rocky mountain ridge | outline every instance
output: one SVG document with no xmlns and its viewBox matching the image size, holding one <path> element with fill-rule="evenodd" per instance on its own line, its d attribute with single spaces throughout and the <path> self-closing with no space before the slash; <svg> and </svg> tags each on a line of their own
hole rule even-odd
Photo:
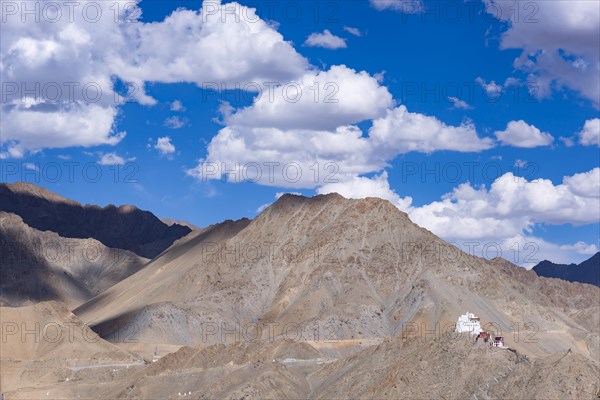
<svg viewBox="0 0 600 400">
<path fill-rule="evenodd" d="M 573 282 L 588 283 L 600 287 L 600 251 L 590 258 L 578 264 L 557 264 L 550 262 L 552 261 L 545 260 L 536 265 L 533 269 L 538 275 L 550 278 L 557 278 Z"/>
<path fill-rule="evenodd" d="M 33 184 L 21 182 L 10 184 L 0 183 L 0 210 L 19 215 L 28 226 L 43 231 L 52 231 L 64 237 L 85 239 L 94 238 L 108 247 L 129 250 L 145 258 L 153 258 L 159 254 L 176 240 L 188 234 L 192 229 L 177 224 L 167 225 L 150 212 L 141 210 L 134 206 L 124 205 L 117 207 L 113 205 L 102 207 L 95 205 L 82 205 Z"/>
</svg>

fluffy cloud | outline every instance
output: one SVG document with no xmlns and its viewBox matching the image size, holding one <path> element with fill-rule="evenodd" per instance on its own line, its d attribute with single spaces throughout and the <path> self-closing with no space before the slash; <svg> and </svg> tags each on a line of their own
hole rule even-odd
<svg viewBox="0 0 600 400">
<path fill-rule="evenodd" d="M 223 4 L 210 0 L 198 11 L 178 9 L 161 22 L 145 23 L 139 20 L 141 14 L 130 1 L 74 3 L 75 10 L 70 21 L 68 9 L 62 9 L 62 16 L 55 18 L 46 15 L 37 22 L 34 14 L 22 22 L 20 12 L 4 16 L 0 46 L 0 79 L 3 83 L 3 102 L 0 112 L 1 143 L 4 157 L 22 154 L 26 151 L 49 147 L 91 146 L 118 143 L 123 135 L 116 134 L 114 124 L 119 109 L 125 101 L 135 101 L 149 106 L 157 102 L 145 93 L 144 82 L 191 82 L 200 85 L 224 84 L 230 86 L 255 81 L 286 81 L 302 75 L 309 67 L 308 62 L 274 29 L 256 15 L 255 10 L 235 3 Z M 92 7 L 101 16 L 97 20 L 83 17 L 85 7 Z M 182 104 L 174 103 L 180 111 Z"/>
<path fill-rule="evenodd" d="M 269 127 L 281 129 L 325 129 L 332 130 L 344 125 L 352 124 L 384 115 L 386 109 L 394 104 L 392 97 L 387 88 L 380 86 L 376 79 L 364 71 L 358 72 L 343 65 L 333 66 L 328 71 L 312 71 L 305 74 L 298 79 L 265 91 L 251 106 L 238 111 L 226 121 L 230 125 L 241 125 L 257 127 Z"/>
<path fill-rule="evenodd" d="M 67 106 L 53 105 L 39 103 L 34 105 L 14 105 L 10 107 L 5 107 L 1 117 L 2 143 L 13 142 L 13 147 L 20 149 L 21 157 L 25 149 L 48 148 L 58 148 L 76 146 L 114 145 L 120 142 L 125 136 L 125 132 L 113 132 L 113 122 L 118 110 L 113 106 L 105 107 L 99 105 L 80 103 Z"/>
<path fill-rule="evenodd" d="M 186 109 L 182 102 L 179 100 L 174 100 L 170 105 L 170 110 L 176 112 L 185 111 Z"/>
<path fill-rule="evenodd" d="M 493 140 L 479 137 L 474 126 L 468 123 L 457 126 L 448 126 L 434 117 L 408 112 L 405 106 L 387 110 L 383 116 L 374 120 L 367 136 L 354 124 L 371 115 L 382 112 L 384 103 L 378 106 L 373 102 L 364 102 L 382 89 L 378 86 L 369 84 L 371 92 L 361 91 L 362 97 L 356 97 L 357 104 L 348 103 L 348 97 L 329 107 L 330 116 L 317 108 L 313 111 L 300 111 L 305 108 L 309 110 L 313 107 L 312 101 L 305 105 L 298 103 L 276 105 L 277 101 L 259 107 L 255 105 L 237 112 L 227 119 L 228 126 L 219 131 L 209 144 L 207 157 L 196 167 L 188 170 L 188 174 L 199 179 L 222 179 L 225 174 L 230 181 L 236 182 L 248 180 L 260 184 L 292 188 L 314 188 L 329 184 L 352 183 L 365 183 L 361 175 L 380 171 L 387 166 L 388 161 L 403 153 L 414 151 L 429 153 L 440 150 L 451 150 L 465 152 L 476 152 L 493 147 Z M 353 73 L 358 84 L 367 78 L 362 74 Z M 270 112 L 276 107 L 290 112 Z M 349 81 L 343 87 L 351 85 Z"/>
<path fill-rule="evenodd" d="M 510 145 L 516 147 L 531 148 L 550 145 L 554 140 L 553 136 L 545 132 L 541 132 L 536 126 L 527 124 L 523 119 L 518 121 L 510 121 L 504 131 L 496 131 L 495 134 L 498 139 L 505 145 Z"/>
<path fill-rule="evenodd" d="M 39 171 L 39 169 L 38 165 L 31 163 L 24 163 L 23 165 L 26 170 L 33 171 Z"/>
<path fill-rule="evenodd" d="M 372 7 L 379 11 L 386 10 L 391 10 L 405 13 L 410 14 L 420 13 L 424 10 L 424 6 L 422 0 L 369 0 Z"/>
<path fill-rule="evenodd" d="M 181 118 L 178 116 L 173 116 L 165 119 L 164 124 L 167 127 L 173 129 L 179 129 L 187 125 L 188 121 L 189 122 L 187 118 Z"/>
<path fill-rule="evenodd" d="M 595 119 L 587 120 L 582 130 L 577 134 L 579 138 L 579 142 L 583 145 L 588 146 L 595 145 L 600 147 L 600 119 L 596 117 Z"/>
<path fill-rule="evenodd" d="M 582 241 L 579 241 L 572 245 L 564 245 L 560 246 L 560 249 L 570 251 L 568 250 L 573 250 L 579 253 L 580 254 L 592 255 L 598 252 L 598 247 L 596 245 L 592 244 L 588 244 Z"/>
<path fill-rule="evenodd" d="M 522 54 L 514 62 L 515 67 L 531 75 L 530 81 L 538 85 L 537 92 L 539 98 L 549 94 L 552 86 L 561 87 L 566 86 L 578 92 L 584 97 L 589 99 L 596 107 L 600 106 L 600 2 L 580 0 L 572 1 L 546 1 L 533 3 L 529 6 L 523 3 L 514 4 L 508 1 L 496 0 L 483 0 L 489 6 L 487 11 L 509 24 L 501 39 L 501 47 L 505 49 L 522 49 Z M 520 13 L 514 12 L 517 7 Z"/>
<path fill-rule="evenodd" d="M 564 184 L 568 186 L 569 190 L 579 196 L 592 198 L 600 196 L 600 168 L 597 167 L 588 172 L 576 174 L 572 176 L 564 178 Z"/>
<path fill-rule="evenodd" d="M 493 147 L 493 141 L 488 138 L 479 138 L 475 126 L 470 123 L 464 123 L 459 126 L 449 126 L 434 117 L 410 112 L 402 105 L 392 110 L 388 110 L 387 116 L 374 120 L 369 133 L 370 138 L 379 149 L 386 154 L 386 158 L 391 158 L 397 154 L 413 151 L 428 153 L 440 150 L 449 150 L 463 152 L 477 152 Z"/>
<path fill-rule="evenodd" d="M 304 44 L 310 47 L 321 47 L 329 49 L 334 49 L 345 48 L 347 47 L 345 39 L 332 34 L 329 30 L 326 29 L 321 33 L 316 32 L 309 35 Z"/>
<path fill-rule="evenodd" d="M 563 142 L 566 147 L 572 147 L 575 145 L 574 141 L 572 137 L 562 137 L 562 136 L 558 139 L 562 142 Z"/>
<path fill-rule="evenodd" d="M 42 17 L 37 23 L 33 14 L 22 23 L 20 11 L 13 15 L 5 15 L 0 40 L 0 79 L 3 83 L 3 96 L 0 114 L 1 144 L 19 147 L 21 153 L 39 148 L 50 147 L 91 146 L 118 143 L 123 136 L 115 133 L 113 124 L 121 101 L 113 90 L 113 60 L 119 58 L 124 46 L 124 32 L 114 22 L 114 15 L 106 2 L 94 3 L 93 8 L 100 7 L 99 13 L 107 17 L 94 22 L 82 20 L 82 8 L 89 3 L 82 2 L 74 13 L 74 20 L 69 22 L 67 9 L 62 9 L 63 15 L 54 23 Z M 114 7 L 122 7 L 125 2 L 114 2 Z M 14 4 L 23 7 L 26 3 Z"/>
<path fill-rule="evenodd" d="M 272 88 L 258 96 L 251 106 L 236 111 L 230 110 L 223 114 L 225 127 L 209 142 L 207 157 L 195 168 L 189 169 L 187 173 L 199 179 L 220 179 L 224 176 L 234 182 L 248 180 L 262 184 L 292 188 L 313 188 L 325 183 L 342 180 L 348 180 L 357 175 L 379 170 L 385 166 L 385 161 L 375 153 L 371 143 L 354 124 L 370 119 L 385 115 L 387 109 L 394 104 L 391 94 L 366 72 L 358 72 L 344 66 L 334 66 L 326 71 L 310 71 L 297 80 Z"/>
<path fill-rule="evenodd" d="M 127 160 L 113 152 L 109 153 L 101 154 L 101 156 L 98 162 L 101 165 L 109 166 L 110 165 L 122 165 L 126 163 L 128 161 L 134 161 L 135 159 L 136 158 L 131 158 L 127 159 Z"/>
<path fill-rule="evenodd" d="M 154 146 L 155 149 L 158 150 L 161 155 L 170 157 L 174 154 L 176 150 L 175 146 L 171 143 L 171 138 L 169 137 L 162 137 L 158 138 L 156 143 Z"/>
<path fill-rule="evenodd" d="M 516 159 L 513 165 L 519 169 L 527 167 L 528 163 L 527 161 L 519 159 Z"/>
<path fill-rule="evenodd" d="M 222 179 L 225 174 L 231 182 L 249 181 L 261 184 L 289 188 L 314 188 L 326 183 L 350 180 L 354 176 L 378 170 L 384 167 L 385 163 L 379 158 L 374 157 L 371 145 L 358 128 L 352 125 L 339 127 L 333 131 L 298 129 L 283 130 L 274 128 L 235 126 L 223 128 L 212 140 L 208 146 L 208 155 L 195 168 L 188 170 L 188 174 L 201 180 L 210 179 Z"/>
<path fill-rule="evenodd" d="M 23 158 L 24 156 L 24 152 L 20 145 L 18 143 L 12 142 L 6 142 L 4 147 L 6 147 L 6 151 L 0 151 L 0 159 L 17 158 Z"/>
<path fill-rule="evenodd" d="M 548 242 L 531 235 L 532 228 L 540 224 L 570 224 L 574 225 L 593 224 L 600 222 L 600 167 L 588 172 L 565 177 L 562 184 L 555 185 L 549 180 L 541 179 L 531 182 L 508 173 L 498 178 L 489 189 L 485 187 L 474 187 L 467 183 L 460 185 L 438 201 L 418 207 L 409 208 L 409 216 L 414 222 L 466 250 L 470 248 L 473 255 L 488 257 L 501 256 L 515 263 L 529 267 L 544 259 L 549 259 L 555 262 L 574 261 L 581 261 L 597 250 L 596 244 L 577 243 L 573 245 L 560 245 Z"/>
<path fill-rule="evenodd" d="M 138 46 L 133 54 L 135 61 L 129 59 L 122 73 L 125 78 L 146 81 L 173 82 L 193 82 L 201 86 L 206 83 L 213 82 L 232 84 L 239 83 L 273 81 L 286 81 L 301 75 L 308 65 L 307 61 L 270 25 L 258 17 L 253 8 L 246 7 L 234 2 L 220 5 L 218 1 L 205 1 L 201 11 L 178 9 L 160 23 L 139 24 L 138 33 L 139 37 Z"/>
<path fill-rule="evenodd" d="M 600 192 L 584 187 L 588 184 L 597 187 L 598 183 L 591 183 L 598 178 L 599 169 L 597 168 L 587 173 L 564 178 L 562 184 L 554 185 L 550 180 L 540 179 L 530 182 L 509 172 L 498 178 L 489 189 L 482 187 L 477 188 L 468 183 L 462 184 L 449 193 L 440 201 L 412 209 L 410 213 L 411 218 L 418 224 L 445 238 L 455 239 L 507 238 L 527 232 L 536 224 L 554 224 L 558 225 L 567 223 L 577 225 L 600 222 Z"/>
</svg>

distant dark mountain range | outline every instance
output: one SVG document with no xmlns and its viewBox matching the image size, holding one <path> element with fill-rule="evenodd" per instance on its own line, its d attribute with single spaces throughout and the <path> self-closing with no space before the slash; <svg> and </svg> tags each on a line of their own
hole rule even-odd
<svg viewBox="0 0 600 400">
<path fill-rule="evenodd" d="M 191 232 L 191 228 L 174 223 L 170 225 L 166 224 L 150 212 L 141 210 L 134 206 L 125 205 L 117 207 L 113 205 L 102 207 L 95 205 L 82 205 L 30 183 L 17 182 L 12 184 L 0 183 L 0 211 L 18 214 L 27 225 L 41 231 L 52 231 L 63 237 L 70 238 L 94 238 L 110 248 L 129 250 L 142 257 L 153 258 L 167 248 L 176 240 Z"/>
<path fill-rule="evenodd" d="M 587 260 L 578 265 L 574 264 L 567 265 L 563 264 L 556 264 L 549 261 L 545 260 L 536 265 L 533 269 L 539 276 L 553 278 L 557 278 L 573 282 L 588 283 L 600 287 L 600 251 Z"/>
</svg>

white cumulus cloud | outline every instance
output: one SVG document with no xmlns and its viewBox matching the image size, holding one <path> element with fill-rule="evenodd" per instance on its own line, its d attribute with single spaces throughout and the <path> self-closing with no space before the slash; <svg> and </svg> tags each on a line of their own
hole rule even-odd
<svg viewBox="0 0 600 400">
<path fill-rule="evenodd" d="M 391 10 L 409 14 L 419 13 L 424 11 L 425 7 L 422 0 L 368 0 L 373 8 L 379 11 L 386 10 Z"/>
<path fill-rule="evenodd" d="M 171 156 L 175 153 L 176 149 L 174 145 L 172 144 L 171 139 L 170 137 L 159 137 L 154 147 L 163 156 Z"/>
<path fill-rule="evenodd" d="M 573 250 L 580 254 L 592 255 L 598 252 L 598 247 L 594 244 L 589 244 L 582 241 L 579 241 L 574 244 L 570 245 L 564 245 L 560 246 L 560 249 L 570 251 L 568 250 Z"/>
<path fill-rule="evenodd" d="M 579 142 L 583 145 L 590 146 L 594 145 L 600 147 L 600 118 L 594 118 L 586 121 L 582 130 L 577 134 L 579 138 Z"/>
<path fill-rule="evenodd" d="M 517 121 L 510 121 L 507 125 L 506 129 L 502 131 L 496 131 L 495 134 L 502 144 L 525 148 L 531 148 L 551 145 L 554 139 L 552 135 L 546 132 L 543 132 L 533 125 L 528 124 L 522 120 Z"/>
<path fill-rule="evenodd" d="M 349 75 L 344 67 L 343 82 L 339 87 L 352 92 L 352 84 L 365 88 L 358 97 L 340 97 L 340 102 L 327 107 L 315 108 L 311 101 L 306 103 L 267 102 L 260 104 L 261 100 L 257 100 L 254 105 L 241 110 L 227 118 L 227 125 L 209 142 L 207 156 L 194 168 L 187 173 L 199 179 L 221 179 L 225 173 L 232 182 L 249 180 L 260 184 L 290 188 L 314 188 L 327 184 L 353 181 L 366 174 L 378 172 L 385 168 L 390 160 L 401 154 L 413 151 L 428 153 L 443 150 L 467 152 L 476 152 L 491 148 L 494 142 L 489 138 L 480 138 L 471 122 L 451 127 L 434 117 L 409 112 L 404 105 L 391 109 L 385 109 L 392 102 L 390 97 L 383 103 L 381 94 L 388 94 L 387 90 L 378 86 L 377 82 L 366 74 L 353 72 Z M 378 115 L 367 134 L 354 124 Z M 244 170 L 249 164 L 255 169 L 258 164 L 262 173 L 250 180 Z M 300 172 L 291 177 L 287 173 L 296 169 Z M 378 100 L 380 104 L 367 100 L 371 98 Z"/>
<path fill-rule="evenodd" d="M 580 185 L 592 182 L 598 175 L 597 169 L 585 173 L 563 178 L 563 184 L 555 185 L 548 179 L 540 179 L 530 182 L 511 173 L 507 173 L 496 179 L 488 190 L 486 187 L 474 187 L 467 183 L 461 184 L 438 201 L 411 210 L 410 216 L 416 223 L 447 239 L 471 239 L 511 237 L 528 231 L 536 224 L 569 224 L 578 225 L 596 223 L 600 220 L 600 194 L 587 189 L 583 189 Z"/>
<path fill-rule="evenodd" d="M 29 150 L 78 146 L 115 145 L 123 138 L 116 130 L 115 121 L 119 110 L 126 100 L 150 106 L 157 102 L 145 92 L 145 82 L 177 83 L 184 82 L 213 87 L 243 85 L 250 82 L 288 81 L 303 74 L 310 64 L 270 25 L 257 16 L 254 9 L 233 2 L 225 4 L 211 0 L 205 2 L 199 10 L 176 9 L 162 21 L 147 23 L 140 20 L 141 12 L 135 12 L 136 1 L 95 2 L 86 0 L 74 4 L 73 19 L 68 18 L 68 10 L 63 7 L 63 15 L 54 22 L 45 17 L 36 22 L 34 17 L 21 21 L 21 13 L 4 16 L 0 46 L 0 79 L 3 83 L 3 102 L 0 112 L 2 158 L 17 156 Z M 100 17 L 96 20 L 84 18 L 83 7 L 93 8 Z M 176 101 L 170 106 L 175 111 L 183 111 L 183 105 Z M 20 88 L 35 88 L 37 84 L 37 93 L 22 92 Z"/>
<path fill-rule="evenodd" d="M 165 119 L 164 124 L 167 127 L 173 129 L 179 129 L 187 125 L 188 121 L 187 118 L 181 118 L 178 116 L 172 116 Z"/>
<path fill-rule="evenodd" d="M 514 62 L 514 67 L 529 74 L 529 80 L 536 85 L 535 93 L 539 98 L 549 96 L 553 89 L 559 89 L 566 86 L 578 92 L 593 103 L 596 107 L 600 107 L 600 2 L 581 0 L 568 1 L 564 0 L 535 2 L 530 5 L 500 0 L 484 0 L 489 13 L 507 23 L 508 28 L 501 36 L 501 49 L 521 49 L 522 53 Z M 515 12 L 515 3 L 521 12 Z"/>
<path fill-rule="evenodd" d="M 186 109 L 182 102 L 179 100 L 174 100 L 170 105 L 170 110 L 176 112 L 185 111 Z"/>
<path fill-rule="evenodd" d="M 503 87 L 495 82 L 496 81 L 487 82 L 482 78 L 481 77 L 477 77 L 475 81 L 477 83 L 485 90 L 486 94 L 490 99 L 494 99 L 498 98 L 501 94 L 503 90 Z"/>
<path fill-rule="evenodd" d="M 564 178 L 564 183 L 569 187 L 570 191 L 580 196 L 594 198 L 600 197 L 600 168 L 597 167 L 592 170 L 587 172 L 575 174 Z"/>
<path fill-rule="evenodd" d="M 264 92 L 251 106 L 240 110 L 227 120 L 228 125 L 239 125 L 285 129 L 334 129 L 343 125 L 352 124 L 384 115 L 386 109 L 394 104 L 392 97 L 388 90 L 379 84 L 376 79 L 364 71 L 358 72 L 343 65 L 333 66 L 328 71 L 314 71 L 308 72 L 296 80 L 282 84 Z"/>
<path fill-rule="evenodd" d="M 397 154 L 413 151 L 428 153 L 441 150 L 449 150 L 463 152 L 477 152 L 493 147 L 493 141 L 489 138 L 479 138 L 475 127 L 470 121 L 457 126 L 450 126 L 432 116 L 409 112 L 403 104 L 392 110 L 388 110 L 387 116 L 374 120 L 369 133 L 371 141 L 390 158 Z"/>
<path fill-rule="evenodd" d="M 310 47 L 320 47 L 330 49 L 347 48 L 346 39 L 340 37 L 333 34 L 326 28 L 322 33 L 316 32 L 309 35 L 304 44 Z"/>
<path fill-rule="evenodd" d="M 98 164 L 107 166 L 112 165 L 122 165 L 129 161 L 134 161 L 135 159 L 134 157 L 126 159 L 120 156 L 113 152 L 109 153 L 107 153 L 101 154 L 99 161 L 98 159 Z"/>
</svg>

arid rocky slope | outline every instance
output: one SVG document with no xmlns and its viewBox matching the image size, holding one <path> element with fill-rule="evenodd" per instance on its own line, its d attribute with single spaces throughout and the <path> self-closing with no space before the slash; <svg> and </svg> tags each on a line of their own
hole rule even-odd
<svg viewBox="0 0 600 400">
<path fill-rule="evenodd" d="M 48 348 L 32 356 L 38 359 L 50 354 L 44 363 L 31 365 L 2 355 L 1 365 L 10 380 L 1 387 L 7 398 L 174 399 L 329 399 L 333 398 L 398 399 L 590 399 L 599 397 L 600 331 L 596 322 L 600 311 L 600 289 L 594 286 L 544 278 L 499 258 L 489 261 L 466 254 L 417 225 L 390 203 L 379 199 L 349 200 L 334 194 L 309 198 L 286 194 L 254 220 L 226 221 L 183 236 L 143 268 L 76 308 L 69 316 L 90 326 L 103 338 L 93 356 L 85 352 L 77 365 Z M 504 337 L 509 349 L 496 349 L 474 341 L 469 334 L 456 335 L 452 329 L 458 316 L 469 310 L 480 316 L 484 327 Z M 31 306 L 23 314 L 27 321 L 44 321 L 48 312 L 30 314 Z M 140 358 L 152 359 L 154 350 L 162 357 L 154 363 L 142 364 Z M 14 319 L 20 308 L 10 308 Z M 58 372 L 48 372 L 50 363 Z"/>
<path fill-rule="evenodd" d="M 188 234 L 192 229 L 177 224 L 167 225 L 151 213 L 132 206 L 124 206 L 116 207 L 112 205 L 103 208 L 96 205 L 82 205 L 30 183 L 19 182 L 11 184 L 0 183 L 0 211 L 10 212 L 19 215 L 27 225 L 42 231 L 52 231 L 64 237 L 73 238 L 94 238 L 108 247 L 129 250 L 143 257 L 152 258 L 159 254 L 176 240 Z"/>
<path fill-rule="evenodd" d="M 474 344 L 470 336 L 451 334 L 426 338 L 415 337 L 404 339 L 397 337 L 365 348 L 345 357 L 328 354 L 308 343 L 281 339 L 190 347 L 185 346 L 153 363 L 142 365 L 133 361 L 93 361 L 94 368 L 85 370 L 70 368 L 59 369 L 50 376 L 38 377 L 39 369 L 27 370 L 31 377 L 43 380 L 41 384 L 6 393 L 10 399 L 53 398 L 123 399 L 268 399 L 345 399 L 349 398 L 372 399 L 537 399 L 542 400 L 595 399 L 600 389 L 598 364 L 583 356 L 568 350 L 532 359 L 514 351 Z M 52 382 L 54 375 L 59 375 L 63 378 Z M 11 375 L 10 383 L 19 379 Z"/>
<path fill-rule="evenodd" d="M 45 391 L 32 394 L 31 390 L 35 387 L 54 387 L 61 382 L 68 382 L 76 377 L 77 373 L 84 374 L 91 369 L 106 372 L 98 366 L 107 365 L 134 366 L 143 365 L 143 361 L 134 355 L 120 349 L 114 345 L 103 340 L 71 313 L 64 303 L 52 301 L 24 307 L 0 307 L 0 320 L 2 324 L 2 350 L 0 354 L 0 392 L 4 394 L 6 399 L 19 398 L 19 393 L 25 393 L 24 398 L 32 399 L 47 398 L 58 398 L 47 396 Z M 6 393 L 15 391 L 11 396 Z"/>
<path fill-rule="evenodd" d="M 64 238 L 53 232 L 36 230 L 25 224 L 20 216 L 0 211 L 0 305 L 18 305 L 47 300 L 60 300 L 73 308 L 141 269 L 149 260 L 139 256 L 132 252 L 120 249 L 111 249 L 94 239 L 80 239 Z"/>
<path fill-rule="evenodd" d="M 314 339 L 316 328 L 321 338 L 340 340 L 375 340 L 398 336 L 409 323 L 423 324 L 424 329 L 433 329 L 435 325 L 452 326 L 458 316 L 468 310 L 479 315 L 484 323 L 493 323 L 500 331 L 527 330 L 530 340 L 525 341 L 506 334 L 510 345 L 532 356 L 570 349 L 587 357 L 598 358 L 598 332 L 592 332 L 572 315 L 581 309 L 572 297 L 545 294 L 536 288 L 546 280 L 532 275 L 529 282 L 519 279 L 520 268 L 508 263 L 501 268 L 495 263 L 467 255 L 411 222 L 407 216 L 388 202 L 380 199 L 348 200 L 336 194 L 311 198 L 285 195 L 251 222 L 231 222 L 204 232 L 180 246 L 175 246 L 153 261 L 142 271 L 119 283 L 74 311 L 110 341 L 112 331 L 125 323 L 136 324 L 140 342 L 186 345 L 219 343 L 237 340 L 234 334 L 226 334 L 228 329 L 242 331 L 247 324 L 260 324 L 263 337 L 271 326 L 274 336 L 281 335 L 289 325 L 301 331 L 303 341 Z M 586 308 L 599 307 L 600 290 L 588 285 L 582 285 L 588 294 Z M 560 282 L 559 288 L 577 293 L 571 283 Z"/>
</svg>

